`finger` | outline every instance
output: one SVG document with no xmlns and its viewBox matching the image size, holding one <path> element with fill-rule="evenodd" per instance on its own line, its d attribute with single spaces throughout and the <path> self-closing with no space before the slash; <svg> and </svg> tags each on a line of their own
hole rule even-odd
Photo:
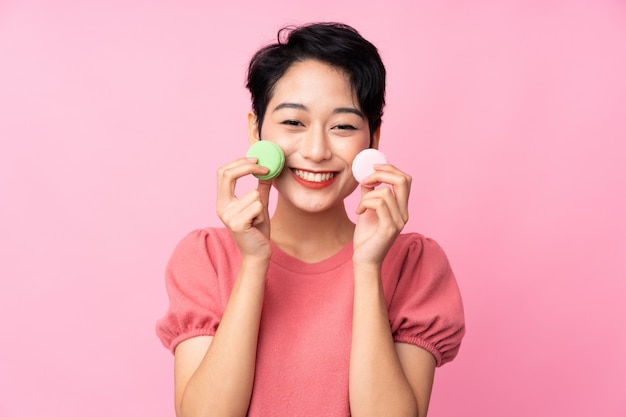
<svg viewBox="0 0 626 417">
<path fill-rule="evenodd" d="M 263 214 L 264 209 L 257 190 L 252 190 L 237 200 L 233 200 L 226 208 L 222 214 L 221 218 L 224 223 L 230 230 L 238 232 L 244 231 L 250 228 L 255 222 L 264 221 Z"/>
<path fill-rule="evenodd" d="M 219 208 L 226 205 L 235 198 L 235 191 L 237 180 L 244 176 L 252 174 L 262 174 L 267 173 L 267 168 L 261 166 L 256 163 L 256 158 L 240 158 L 232 162 L 217 169 L 217 197 L 216 202 Z"/>
<path fill-rule="evenodd" d="M 376 228 L 379 232 L 383 231 L 383 235 L 387 235 L 391 236 L 397 234 L 399 228 L 390 209 L 390 208 L 384 200 L 380 198 L 374 198 L 372 199 L 367 199 L 362 202 L 361 207 L 364 212 L 360 214 L 366 214 L 370 212 L 376 215 Z"/>
<path fill-rule="evenodd" d="M 234 192 L 237 180 L 242 177 L 250 173 L 256 164 L 255 160 L 246 158 L 240 158 L 238 159 L 218 168 L 217 173 L 217 179 L 218 183 L 217 186 L 218 196 L 234 196 Z"/>
<path fill-rule="evenodd" d="M 363 201 L 368 198 L 368 194 L 374 191 L 374 187 L 372 187 L 362 183 L 360 187 L 361 195 L 361 197 L 356 210 L 356 214 L 362 214 L 366 209 L 363 205 Z"/>
<path fill-rule="evenodd" d="M 248 230 L 255 226 L 262 223 L 266 220 L 264 214 L 264 209 L 262 203 L 258 200 L 254 201 L 243 209 L 240 214 L 241 219 L 242 219 L 239 225 L 243 230 Z"/>
<path fill-rule="evenodd" d="M 407 221 L 409 216 L 408 207 L 412 178 L 407 174 L 390 164 L 386 164 L 382 165 L 376 165 L 376 171 L 365 180 L 363 186 L 370 187 L 374 187 L 380 184 L 389 184 L 392 188 L 400 210 L 405 222 Z"/>
<path fill-rule="evenodd" d="M 368 194 L 375 190 L 374 186 L 369 185 L 371 184 L 365 184 L 363 181 L 360 186 L 360 190 L 361 196 L 358 206 L 357 204 L 356 214 L 362 214 L 365 210 L 365 209 L 362 205 L 363 200 L 365 199 Z"/>
<path fill-rule="evenodd" d="M 259 180 L 258 183 L 257 189 L 259 193 L 259 196 L 260 200 L 265 208 L 267 208 L 269 204 L 269 197 L 272 186 L 272 181 L 270 180 Z"/>
<path fill-rule="evenodd" d="M 363 212 L 368 209 L 375 210 L 381 222 L 387 221 L 393 223 L 394 227 L 401 229 L 405 226 L 406 221 L 402 214 L 402 213 L 394 194 L 390 187 L 383 187 L 367 194 L 362 200 L 359 209 Z"/>
</svg>

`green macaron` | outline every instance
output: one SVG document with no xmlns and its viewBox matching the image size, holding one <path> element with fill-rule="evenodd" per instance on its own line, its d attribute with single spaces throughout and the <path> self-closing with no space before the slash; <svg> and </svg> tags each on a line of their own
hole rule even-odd
<svg viewBox="0 0 626 417">
<path fill-rule="evenodd" d="M 283 151 L 279 146 L 272 142 L 261 140 L 254 143 L 248 150 L 246 157 L 253 158 L 257 158 L 257 163 L 268 168 L 269 172 L 264 175 L 259 175 L 255 174 L 256 177 L 262 180 L 269 180 L 278 176 L 281 172 L 284 166 L 285 159 Z"/>
</svg>

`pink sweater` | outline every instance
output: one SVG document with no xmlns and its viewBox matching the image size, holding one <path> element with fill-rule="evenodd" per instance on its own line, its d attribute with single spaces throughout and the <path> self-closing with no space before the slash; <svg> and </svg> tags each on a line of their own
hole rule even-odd
<svg viewBox="0 0 626 417">
<path fill-rule="evenodd" d="M 274 246 L 268 274 L 259 337 L 255 380 L 249 416 L 349 416 L 348 381 L 353 295 L 352 244 L 348 244 L 339 253 L 324 261 L 310 265 L 294 258 Z M 418 345 L 433 354 L 439 367 L 457 355 L 465 331 L 462 301 L 456 281 L 445 254 L 436 242 L 418 234 L 401 234 L 384 260 L 382 277 L 394 341 Z M 237 247 L 225 228 L 208 228 L 190 233 L 177 246 L 167 267 L 166 282 L 170 303 L 167 313 L 157 324 L 157 333 L 163 344 L 172 352 L 180 341 L 196 336 L 215 334 L 235 280 L 240 259 Z"/>
</svg>

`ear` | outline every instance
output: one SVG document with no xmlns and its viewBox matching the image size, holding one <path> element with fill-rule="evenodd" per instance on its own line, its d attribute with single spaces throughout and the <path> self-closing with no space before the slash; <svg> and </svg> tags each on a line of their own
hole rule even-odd
<svg viewBox="0 0 626 417">
<path fill-rule="evenodd" d="M 381 126 L 379 126 L 373 134 L 372 137 L 370 145 L 370 148 L 377 149 L 378 149 L 379 145 L 380 136 L 381 130 Z"/>
<path fill-rule="evenodd" d="M 259 134 L 257 118 L 256 114 L 251 110 L 248 114 L 248 138 L 250 145 L 260 140 L 260 136 Z"/>
</svg>

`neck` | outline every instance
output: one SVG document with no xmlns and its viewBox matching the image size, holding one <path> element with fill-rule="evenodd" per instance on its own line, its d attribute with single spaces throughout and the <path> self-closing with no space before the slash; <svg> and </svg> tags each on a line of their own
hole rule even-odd
<svg viewBox="0 0 626 417">
<path fill-rule="evenodd" d="M 331 209 L 317 213 L 313 213 L 296 210 L 292 207 L 287 207 L 279 201 L 271 221 L 271 239 L 277 246 L 290 255 L 307 262 L 317 262 L 332 256 L 352 240 L 354 229 L 354 223 L 348 217 L 343 204 Z"/>
</svg>

